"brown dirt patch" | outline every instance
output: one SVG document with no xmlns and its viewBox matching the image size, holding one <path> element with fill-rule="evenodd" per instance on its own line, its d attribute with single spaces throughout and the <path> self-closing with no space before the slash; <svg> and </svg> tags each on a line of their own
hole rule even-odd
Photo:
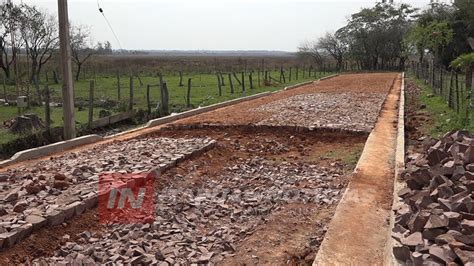
<svg viewBox="0 0 474 266">
<path fill-rule="evenodd" d="M 94 209 L 84 213 L 80 216 L 61 225 L 43 228 L 31 235 L 10 249 L 0 252 L 0 265 L 13 265 L 26 262 L 38 257 L 49 256 L 53 256 L 55 251 L 59 249 L 66 242 L 79 240 L 80 238 L 79 234 L 85 231 L 99 231 L 104 229 L 103 225 L 99 223 L 99 221 L 96 209 Z M 67 234 L 70 238 L 63 238 Z"/>
</svg>

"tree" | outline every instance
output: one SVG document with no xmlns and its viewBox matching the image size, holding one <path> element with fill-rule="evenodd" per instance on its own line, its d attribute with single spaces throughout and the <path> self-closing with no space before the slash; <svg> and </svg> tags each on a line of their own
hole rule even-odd
<svg viewBox="0 0 474 266">
<path fill-rule="evenodd" d="M 324 61 L 323 54 L 322 56 L 321 51 L 315 42 L 306 41 L 298 47 L 298 55 L 303 58 L 311 58 L 311 60 L 315 62 L 317 65 L 321 67 L 323 65 Z"/>
<path fill-rule="evenodd" d="M 364 8 L 359 12 L 352 15 L 346 26 L 337 31 L 338 35 L 343 37 L 348 46 L 348 53 L 351 58 L 359 63 L 362 68 L 372 70 L 390 68 L 396 67 L 403 68 L 407 56 L 406 49 L 407 48 L 403 41 L 406 33 L 408 31 L 411 17 L 416 10 L 405 4 L 397 6 L 384 3 L 378 3 L 372 8 Z"/>
<path fill-rule="evenodd" d="M 97 52 L 92 46 L 91 43 L 92 43 L 89 29 L 83 25 L 77 26 L 70 26 L 70 39 L 71 53 L 73 61 L 76 65 L 76 71 L 75 80 L 79 81 L 81 70 L 84 63 L 93 55 Z"/>
<path fill-rule="evenodd" d="M 21 11 L 20 7 L 13 4 L 9 5 L 1 3 L 0 6 L 0 67 L 3 71 L 8 80 L 11 76 L 11 66 L 13 63 L 17 53 L 18 49 L 21 45 L 21 40 L 18 34 L 14 34 L 15 47 L 12 47 L 12 37 L 11 32 L 16 33 L 19 25 L 19 21 L 18 19 L 21 15 Z"/>
<path fill-rule="evenodd" d="M 427 25 L 423 25 L 419 24 L 414 26 L 410 31 L 406 38 L 407 42 L 415 47 L 419 55 L 419 60 L 420 64 L 423 61 L 425 50 L 429 50 L 431 52 L 435 55 L 435 61 L 439 61 L 439 55 L 442 51 L 451 41 L 453 37 L 453 30 L 449 26 L 447 22 L 441 22 L 433 21 Z"/>
<path fill-rule="evenodd" d="M 113 52 L 111 43 L 108 41 L 107 40 L 104 44 L 104 53 L 107 54 L 112 54 Z"/>
<path fill-rule="evenodd" d="M 21 7 L 23 11 L 21 17 L 20 30 L 27 54 L 28 57 L 31 61 L 30 65 L 31 69 L 30 81 L 39 80 L 40 73 L 42 68 L 51 58 L 58 45 L 58 30 L 56 21 L 54 17 L 46 13 L 39 10 L 34 6 L 29 6 L 22 3 Z"/>
<path fill-rule="evenodd" d="M 326 33 L 326 35 L 322 37 L 318 40 L 317 46 L 325 51 L 335 59 L 336 63 L 336 69 L 341 70 L 343 63 L 344 57 L 347 50 L 347 46 L 342 35 L 342 34 L 335 33 L 335 34 L 330 33 Z"/>
</svg>

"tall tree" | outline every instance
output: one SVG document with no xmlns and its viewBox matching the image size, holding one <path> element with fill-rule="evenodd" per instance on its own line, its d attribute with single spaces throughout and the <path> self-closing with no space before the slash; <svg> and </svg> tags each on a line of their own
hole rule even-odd
<svg viewBox="0 0 474 266">
<path fill-rule="evenodd" d="M 9 79 L 11 76 L 11 67 L 14 61 L 18 49 L 21 45 L 21 39 L 17 33 L 17 31 L 20 22 L 18 18 L 21 17 L 21 10 L 19 6 L 12 4 L 7 4 L 1 3 L 0 6 L 0 68 L 3 70 L 5 77 Z M 12 32 L 14 33 L 13 35 L 15 46 L 13 48 L 12 39 Z"/>
<path fill-rule="evenodd" d="M 346 39 L 348 43 L 349 53 L 352 59 L 358 61 L 363 68 L 372 70 L 390 68 L 397 66 L 402 69 L 407 56 L 406 49 L 403 40 L 405 35 L 409 28 L 411 17 L 416 10 L 406 4 L 402 4 L 397 6 L 384 3 L 378 3 L 372 8 L 364 8 L 359 12 L 352 15 L 346 26 L 338 30 L 338 34 Z"/>
<path fill-rule="evenodd" d="M 24 4 L 21 7 L 23 11 L 21 16 L 20 31 L 30 61 L 31 73 L 30 79 L 32 80 L 39 79 L 42 68 L 51 58 L 58 45 L 58 30 L 56 21 L 54 17 L 40 10 L 37 7 Z"/>
<path fill-rule="evenodd" d="M 79 79 L 83 64 L 93 55 L 97 52 L 92 46 L 92 42 L 89 29 L 83 25 L 76 26 L 70 26 L 70 39 L 71 53 L 73 61 L 76 65 L 76 71 L 75 80 L 79 82 Z"/>
<path fill-rule="evenodd" d="M 313 42 L 307 41 L 303 43 L 298 48 L 298 55 L 303 58 L 309 58 L 314 62 L 320 67 L 324 64 L 324 58 L 321 50 L 318 46 L 316 42 Z"/>
<path fill-rule="evenodd" d="M 342 35 L 336 32 L 335 34 L 331 33 L 326 33 L 324 37 L 319 38 L 318 43 L 317 41 L 317 46 L 325 51 L 331 56 L 333 57 L 336 62 L 336 67 L 339 71 L 342 67 L 344 58 L 347 50 L 347 45 Z"/>
</svg>

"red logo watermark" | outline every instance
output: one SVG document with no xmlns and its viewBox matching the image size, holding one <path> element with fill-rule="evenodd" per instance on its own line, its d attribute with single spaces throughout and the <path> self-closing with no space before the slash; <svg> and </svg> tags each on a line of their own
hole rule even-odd
<svg viewBox="0 0 474 266">
<path fill-rule="evenodd" d="M 106 224 L 137 224 L 153 223 L 156 211 L 155 204 L 154 180 L 156 176 L 152 173 L 127 174 L 115 173 L 107 173 L 99 175 L 99 198 L 98 202 L 99 222 Z"/>
</svg>

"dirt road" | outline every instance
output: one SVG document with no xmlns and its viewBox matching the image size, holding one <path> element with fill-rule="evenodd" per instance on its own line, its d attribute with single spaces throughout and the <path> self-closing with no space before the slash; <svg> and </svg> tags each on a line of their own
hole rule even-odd
<svg viewBox="0 0 474 266">
<path fill-rule="evenodd" d="M 167 164 L 167 169 L 154 182 L 157 202 L 153 224 L 100 225 L 96 207 L 58 223 L 40 228 L 0 253 L 0 264 L 23 263 L 30 261 L 53 263 L 160 263 L 164 265 L 177 263 L 256 264 L 311 264 L 317 252 L 362 150 L 368 134 L 375 125 L 382 105 L 397 75 L 387 73 L 346 75 L 199 115 L 157 128 L 143 130 L 115 140 L 79 148 L 59 154 L 53 161 L 45 158 L 0 169 L 7 178 L 0 182 L 0 200 L 17 190 L 16 198 L 10 198 L 2 223 L 5 232 L 0 232 L 0 238 L 24 226 L 26 217 L 32 214 L 39 216 L 46 215 L 46 210 L 38 209 L 37 202 L 47 200 L 56 201 L 60 195 L 67 194 L 85 178 L 91 178 L 90 184 L 104 171 L 131 173 L 146 170 L 149 165 Z M 72 167 L 60 168 L 74 160 L 80 163 L 86 154 L 92 158 L 87 169 L 79 167 L 80 173 Z M 54 182 L 63 181 L 55 175 L 63 174 L 70 187 L 54 187 Z M 29 177 L 19 173 L 20 168 L 29 170 Z M 30 184 L 44 184 L 33 190 Z M 24 210 L 17 206 L 20 202 L 25 202 Z M 214 143 L 210 149 L 208 143 Z"/>
</svg>

